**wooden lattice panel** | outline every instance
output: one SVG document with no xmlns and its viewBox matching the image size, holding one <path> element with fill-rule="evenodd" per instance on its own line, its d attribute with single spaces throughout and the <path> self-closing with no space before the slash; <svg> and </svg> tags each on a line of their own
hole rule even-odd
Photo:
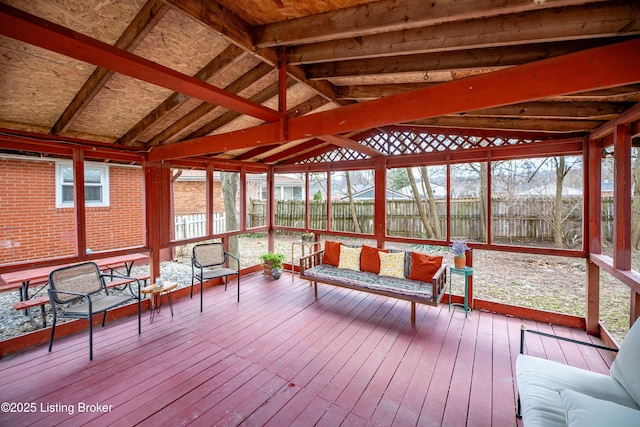
<svg viewBox="0 0 640 427">
<path fill-rule="evenodd" d="M 337 149 L 329 152 L 319 156 L 317 156 L 298 162 L 300 164 L 322 163 L 325 162 L 335 162 L 357 160 L 361 160 L 369 158 L 369 156 L 350 149 L 342 148 Z"/>
<path fill-rule="evenodd" d="M 539 141 L 530 138 L 498 137 L 419 132 L 419 133 L 408 130 L 392 130 L 388 132 L 380 132 L 357 141 L 361 144 L 369 147 L 387 156 L 395 156 L 421 154 L 448 151 L 454 151 L 478 148 L 484 148 L 531 144 Z M 337 148 L 337 149 L 300 162 L 301 164 L 327 162 L 335 162 L 366 159 L 370 156 L 349 149 Z"/>
</svg>

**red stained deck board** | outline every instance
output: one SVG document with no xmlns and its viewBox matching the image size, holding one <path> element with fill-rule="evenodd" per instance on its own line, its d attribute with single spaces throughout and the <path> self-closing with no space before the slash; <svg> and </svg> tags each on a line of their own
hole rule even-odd
<svg viewBox="0 0 640 427">
<path fill-rule="evenodd" d="M 443 419 L 443 425 L 465 425 L 467 420 L 468 408 L 468 398 L 471 388 L 471 384 L 473 375 L 476 340 L 478 333 L 478 321 L 479 317 L 472 313 L 464 324 L 456 359 L 452 374 L 449 395 Z"/>
<path fill-rule="evenodd" d="M 478 332 L 477 336 L 473 369 L 473 375 L 468 407 L 469 407 L 468 420 L 468 425 L 477 425 L 488 424 L 492 416 L 492 390 L 493 368 L 492 358 L 493 346 L 493 338 L 492 315 L 480 316 L 478 324 Z"/>
<path fill-rule="evenodd" d="M 417 327 L 411 343 L 399 363 L 398 368 L 391 379 L 371 418 L 377 421 L 382 425 L 391 425 L 406 393 L 409 384 L 414 375 L 420 376 L 422 374 L 416 370 L 419 360 L 428 342 L 428 340 L 425 335 L 433 326 L 437 317 L 438 308 L 434 307 L 430 307 L 426 310 L 418 312 L 423 314 L 417 316 Z"/>
<path fill-rule="evenodd" d="M 332 329 L 332 325 L 327 323 L 333 320 L 331 315 L 330 308 L 337 303 L 343 304 L 348 303 L 344 294 L 335 293 L 330 296 L 323 298 L 322 303 L 326 310 L 309 310 L 310 315 L 299 316 L 302 320 L 282 324 L 270 331 L 251 343 L 251 354 L 247 354 L 246 347 L 238 354 L 244 354 L 250 359 L 267 367 L 271 370 L 287 377 L 293 376 L 293 372 L 286 373 L 280 370 L 285 369 L 293 369 L 291 364 L 301 363 L 301 354 L 308 349 L 314 349 L 314 342 L 322 336 L 326 336 L 324 328 Z M 312 323 L 315 328 L 309 328 Z"/>
<path fill-rule="evenodd" d="M 344 363 L 336 374 L 318 395 L 332 402 L 336 402 L 339 397 L 348 398 L 344 393 L 346 392 L 348 387 L 361 369 L 363 363 L 369 356 L 381 338 L 385 325 L 380 323 L 389 315 L 394 305 L 385 303 L 379 306 L 373 316 L 368 319 L 368 323 L 362 327 L 353 340 L 358 346 L 352 353 L 347 355 L 345 362 L 352 360 L 356 363 Z"/>
<path fill-rule="evenodd" d="M 339 425 L 341 425 L 349 413 L 346 409 L 334 404 L 330 404 L 326 411 L 316 424 L 316 427 L 333 427 Z"/>
<path fill-rule="evenodd" d="M 509 333 L 506 317 L 493 315 L 493 356 L 492 361 L 493 365 L 492 392 L 492 425 L 514 425 L 515 421 L 515 417 L 511 414 L 506 413 L 500 408 L 509 407 L 515 405 L 514 397 L 515 381 L 511 379 L 515 377 L 515 371 L 512 371 L 511 359 L 509 343 Z"/>
<path fill-rule="evenodd" d="M 237 303 L 233 281 L 225 293 L 223 285 L 204 290 L 204 312 L 200 314 L 199 295 L 174 301 L 174 318 L 165 306 L 152 325 L 145 311 L 142 335 L 138 336 L 136 316 L 110 323 L 94 331 L 94 361 L 89 362 L 87 331 L 55 340 L 52 354 L 43 345 L 0 359 L 0 392 L 5 400 L 59 403 L 100 402 L 114 407 L 109 413 L 36 413 L 32 414 L 0 413 L 0 425 L 51 425 L 58 423 L 77 425 L 157 425 L 167 421 L 172 424 L 279 425 L 359 426 L 443 423 L 450 425 L 516 425 L 514 367 L 519 347 L 520 320 L 478 311 L 471 312 L 466 320 L 462 311 L 449 312 L 445 303 L 437 307 L 417 306 L 417 324 L 411 325 L 409 303 L 331 286 L 320 286 L 318 301 L 308 283 L 286 274 L 277 282 L 256 273 L 242 278 L 241 301 Z M 527 351 L 582 364 L 606 373 L 611 357 L 594 349 L 583 350 L 572 344 L 547 344 L 534 335 L 527 335 Z M 529 328 L 563 333 L 577 339 L 590 339 L 584 332 L 525 321 Z"/>
<path fill-rule="evenodd" d="M 263 370 L 252 382 L 247 384 L 247 391 L 239 389 L 240 395 L 243 399 L 237 402 L 231 401 L 225 402 L 225 405 L 219 405 L 226 411 L 222 417 L 218 418 L 219 412 L 217 407 L 204 414 L 201 418 L 202 422 L 198 421 L 193 425 L 200 425 L 209 426 L 214 424 L 219 425 L 236 425 L 242 420 L 246 419 L 254 412 L 260 408 L 276 391 L 281 389 L 286 386 L 286 382 L 281 378 L 272 375 Z M 250 387 L 257 384 L 257 378 L 267 376 L 270 380 L 261 386 L 250 390 Z"/>
<path fill-rule="evenodd" d="M 442 304 L 436 313 L 434 313 L 437 317 L 436 323 L 429 329 L 427 337 L 427 343 L 418 363 L 416 370 L 416 374 L 412 377 L 403 400 L 394 420 L 393 425 L 401 426 L 417 424 L 419 419 L 425 402 L 426 394 L 431 382 L 434 381 L 435 371 L 435 367 L 449 324 L 451 315 Z"/>
<path fill-rule="evenodd" d="M 458 352 L 459 341 L 464 325 L 467 320 L 464 316 L 454 315 L 451 320 L 435 366 L 435 378 L 430 382 L 419 423 L 433 424 L 432 423 L 440 424 L 443 418 L 455 362 L 455 356 Z"/>
</svg>

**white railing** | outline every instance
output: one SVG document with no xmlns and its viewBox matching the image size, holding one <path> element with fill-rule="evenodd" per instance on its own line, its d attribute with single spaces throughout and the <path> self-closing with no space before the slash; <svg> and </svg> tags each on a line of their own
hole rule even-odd
<svg viewBox="0 0 640 427">
<path fill-rule="evenodd" d="M 179 240 L 204 236 L 206 235 L 206 214 L 190 214 L 188 215 L 176 215 L 174 219 L 175 235 L 175 240 Z M 214 234 L 222 233 L 226 230 L 224 213 L 214 213 L 213 222 L 213 230 Z"/>
</svg>

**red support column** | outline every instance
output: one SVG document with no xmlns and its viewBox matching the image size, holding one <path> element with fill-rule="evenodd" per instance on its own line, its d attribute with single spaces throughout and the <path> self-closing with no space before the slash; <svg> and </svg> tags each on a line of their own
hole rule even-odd
<svg viewBox="0 0 640 427">
<path fill-rule="evenodd" d="M 150 275 L 151 281 L 160 275 L 160 253 L 161 243 L 164 239 L 164 233 L 169 230 L 163 230 L 162 223 L 163 216 L 162 211 L 163 207 L 161 202 L 162 192 L 162 166 L 156 163 L 145 162 L 143 166 L 145 179 L 144 185 L 145 191 L 145 204 L 147 223 L 147 244 L 150 248 L 149 259 Z M 172 207 L 167 205 L 166 210 L 171 211 Z M 169 215 L 164 216 L 169 218 Z"/>
<path fill-rule="evenodd" d="M 76 224 L 76 254 L 81 259 L 86 257 L 86 221 L 85 198 L 84 175 L 84 151 L 81 149 L 74 149 L 73 153 L 74 195 L 74 209 Z"/>
<path fill-rule="evenodd" d="M 631 267 L 631 203 L 632 183 L 631 160 L 631 134 L 629 125 L 617 125 L 614 131 L 614 178 L 615 182 L 614 203 L 615 220 L 614 225 L 614 268 L 618 270 L 629 270 Z"/>
<path fill-rule="evenodd" d="M 274 196 L 274 171 L 272 167 L 268 169 L 267 178 L 267 194 L 266 215 L 267 219 L 268 241 L 268 251 L 273 252 L 275 247 L 274 242 L 274 233 L 273 229 L 274 223 L 274 207 L 275 203 Z"/>
<path fill-rule="evenodd" d="M 247 176 L 245 167 L 241 167 L 240 172 L 240 177 L 239 175 L 240 181 L 239 202 L 240 220 L 239 227 L 241 231 L 246 231 L 246 196 L 247 192 L 246 179 Z"/>
<path fill-rule="evenodd" d="M 213 217 L 215 212 L 213 202 L 214 204 L 214 168 L 211 162 L 207 162 L 206 166 L 206 230 L 207 236 L 212 237 L 214 233 L 214 221 Z"/>
<path fill-rule="evenodd" d="M 386 165 L 384 157 L 380 156 L 375 159 L 374 174 L 375 191 L 374 200 L 374 233 L 377 243 L 377 247 L 383 248 L 384 243 L 384 239 L 386 235 L 386 173 Z"/>
<path fill-rule="evenodd" d="M 468 276 L 468 303 L 470 308 L 472 309 L 474 308 L 473 289 L 473 275 Z M 465 265 L 469 267 L 473 268 L 473 252 L 474 251 L 470 250 L 465 252 Z"/>
<path fill-rule="evenodd" d="M 584 181 L 586 187 L 583 219 L 585 219 L 583 226 L 583 246 L 588 252 L 586 263 L 586 299 L 585 322 L 587 333 L 598 336 L 600 332 L 599 321 L 599 302 L 600 268 L 589 260 L 590 253 L 601 254 L 601 148 L 601 144 L 595 140 L 589 140 L 584 155 L 586 162 Z"/>
</svg>

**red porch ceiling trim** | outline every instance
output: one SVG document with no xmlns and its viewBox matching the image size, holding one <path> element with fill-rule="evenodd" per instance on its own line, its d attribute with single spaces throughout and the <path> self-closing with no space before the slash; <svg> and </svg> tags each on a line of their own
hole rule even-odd
<svg viewBox="0 0 640 427">
<path fill-rule="evenodd" d="M 281 139 L 269 124 L 245 130 L 242 138 L 235 140 L 236 132 L 205 137 L 190 141 L 188 148 L 179 149 L 174 147 L 188 143 L 170 144 L 152 149 L 149 157 L 158 160 L 166 160 L 181 156 L 195 156 L 207 154 L 209 147 L 224 144 L 228 150 L 335 134 L 473 110 L 517 103 L 553 96 L 638 83 L 640 78 L 640 40 L 633 40 L 604 47 L 596 48 L 441 84 L 405 93 L 300 117 L 292 118 L 288 121 L 289 131 L 287 140 Z M 252 145 L 249 134 L 255 138 Z"/>
<path fill-rule="evenodd" d="M 134 78 L 150 83 L 217 105 L 270 122 L 278 121 L 282 115 L 278 112 L 206 83 L 198 79 L 181 73 L 84 35 L 6 5 L 0 4 L 0 34 L 27 43 Z"/>
</svg>

